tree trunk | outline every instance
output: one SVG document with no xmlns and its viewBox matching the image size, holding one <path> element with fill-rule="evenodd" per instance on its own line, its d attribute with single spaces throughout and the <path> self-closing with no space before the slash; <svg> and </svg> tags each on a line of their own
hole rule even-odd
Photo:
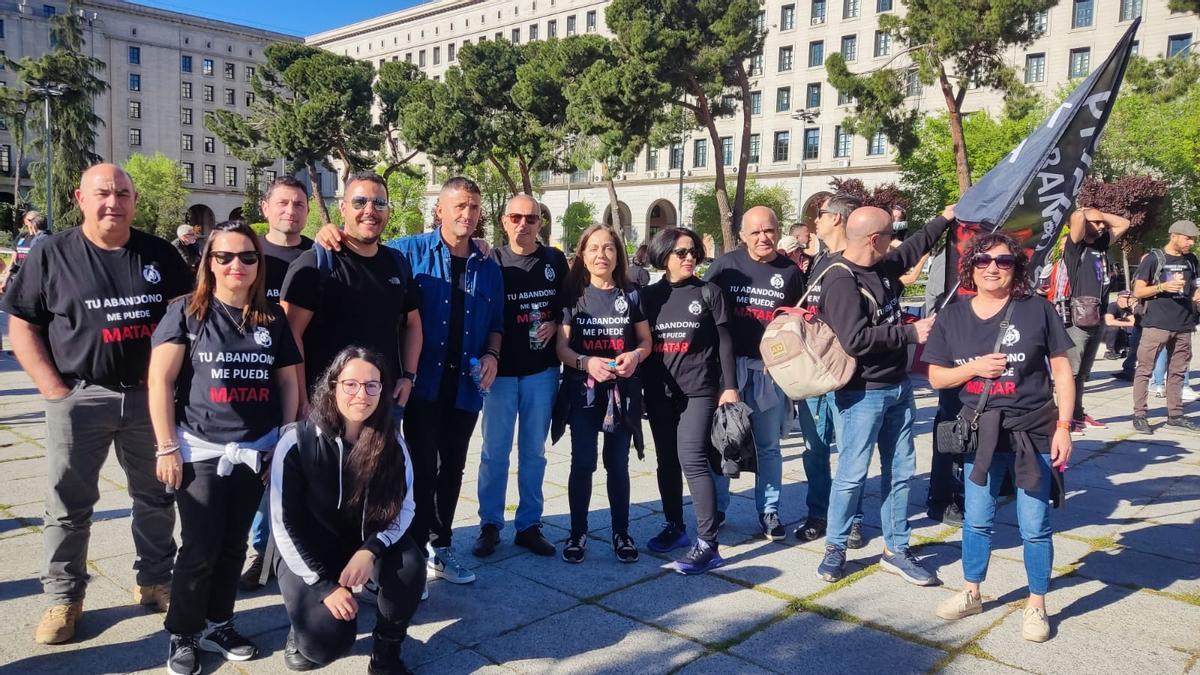
<svg viewBox="0 0 1200 675">
<path fill-rule="evenodd" d="M 720 151 L 720 136 L 713 116 L 705 98 L 700 95 L 697 99 L 696 115 L 700 123 L 708 130 L 711 141 L 715 149 L 715 194 L 719 212 L 723 251 L 732 251 L 737 246 L 737 237 L 733 225 L 733 215 L 728 194 L 723 157 Z"/>
<path fill-rule="evenodd" d="M 523 193 L 532 196 L 533 190 L 529 166 L 528 165 L 524 158 L 519 155 L 517 156 L 518 166 L 521 174 Z M 517 194 L 514 190 L 513 197 Z"/>
<path fill-rule="evenodd" d="M 15 163 L 13 166 L 13 193 L 14 197 L 13 224 L 19 231 L 20 228 L 19 211 L 24 201 L 20 190 L 21 184 L 21 172 L 24 159 L 24 131 L 18 132 L 14 126 L 13 138 L 15 147 Z M 24 126 L 24 118 L 20 118 L 19 125 Z"/>
<path fill-rule="evenodd" d="M 514 195 L 518 194 L 518 190 L 515 181 L 513 180 L 506 167 L 502 165 L 492 153 L 488 153 L 488 159 L 501 176 L 505 181 L 509 188 L 510 192 Z"/>
<path fill-rule="evenodd" d="M 740 231 L 741 220 L 745 209 L 745 188 L 748 177 L 749 152 L 752 127 L 752 118 L 749 106 L 750 92 L 750 84 L 743 63 L 739 62 L 737 66 L 737 72 L 738 84 L 742 94 L 742 125 L 740 147 L 738 162 L 738 171 L 736 177 L 736 192 L 732 212 L 732 232 L 735 238 Z M 803 141 L 800 148 L 803 154 Z M 802 155 L 799 161 L 804 161 Z"/>
<path fill-rule="evenodd" d="M 312 197 L 316 200 L 323 219 L 323 223 L 331 223 L 332 219 L 329 212 L 322 193 L 318 174 L 316 169 L 315 162 L 309 161 L 306 166 L 309 176 Z"/>
<path fill-rule="evenodd" d="M 1122 248 L 1122 261 L 1124 276 L 1126 290 L 1132 290 L 1132 287 L 1128 259 L 1128 251 Z"/>
<path fill-rule="evenodd" d="M 939 82 L 947 107 L 953 150 L 955 159 L 960 199 L 971 186 L 972 182 L 970 169 L 962 123 L 961 109 L 952 88 L 944 68 L 939 64 L 938 68 Z"/>
<path fill-rule="evenodd" d="M 613 226 L 621 235 L 624 240 L 625 234 L 621 220 L 621 216 L 618 197 L 615 188 L 615 183 L 613 179 L 613 173 L 606 163 L 605 168 L 605 180 L 610 203 L 610 221 Z"/>
</svg>

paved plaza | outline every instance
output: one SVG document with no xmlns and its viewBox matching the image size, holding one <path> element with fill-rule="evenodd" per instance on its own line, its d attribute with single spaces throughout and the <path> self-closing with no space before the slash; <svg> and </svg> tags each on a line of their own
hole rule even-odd
<svg viewBox="0 0 1200 675">
<path fill-rule="evenodd" d="M 669 559 L 645 553 L 637 564 L 620 564 L 611 553 L 603 469 L 597 471 L 588 559 L 580 566 L 536 557 L 512 545 L 511 525 L 498 552 L 483 563 L 468 553 L 477 531 L 475 491 L 480 439 L 476 432 L 457 516 L 455 546 L 479 576 L 472 586 L 432 582 L 430 599 L 420 607 L 402 653 L 409 666 L 423 673 L 507 672 L 628 673 L 893 672 L 1200 673 L 1200 438 L 1159 428 L 1151 438 L 1131 435 L 1129 384 L 1108 378 L 1117 361 L 1100 361 L 1087 393 L 1088 410 L 1112 427 L 1078 439 L 1066 478 L 1070 496 L 1065 509 L 1054 512 L 1054 580 L 1048 602 L 1054 634 L 1046 644 L 1027 643 L 1020 636 L 1025 577 L 1012 504 L 1001 508 L 982 615 L 951 623 L 934 617 L 934 607 L 962 587 L 959 531 L 923 517 L 935 396 L 922 381 L 918 387 L 918 473 L 909 496 L 917 555 L 939 572 L 944 586 L 919 589 L 880 569 L 878 467 L 873 469 L 864 504 L 869 544 L 851 555 L 851 576 L 832 586 L 815 577 L 824 543 L 766 542 L 757 532 L 751 477 L 737 480 L 728 522 L 719 535 L 727 565 L 708 575 L 686 578 L 665 567 Z M 41 523 L 45 485 L 43 402 L 10 355 L 0 354 L 0 612 L 0 673 L 65 673 L 162 672 L 168 648 L 161 616 L 130 604 L 133 552 L 124 475 L 114 458 L 105 465 L 88 558 L 92 579 L 76 639 L 65 646 L 35 646 L 32 635 L 43 605 L 37 577 L 42 566 Z M 287 620 L 274 583 L 238 600 L 237 623 L 262 649 L 257 660 L 235 665 L 204 654 L 203 673 L 280 673 Z M 652 447 L 643 462 L 632 458 L 632 534 L 642 546 L 661 525 Z M 550 447 L 545 487 L 547 536 L 559 543 L 566 537 L 569 438 Z M 799 436 L 785 440 L 785 483 L 781 515 L 790 531 L 803 517 L 805 489 Z M 361 637 L 352 656 L 320 672 L 365 673 L 373 614 L 368 607 L 359 624 Z M 1152 397 L 1151 421 L 1163 421 L 1165 400 Z M 515 511 L 516 485 L 509 484 L 508 512 Z"/>
</svg>

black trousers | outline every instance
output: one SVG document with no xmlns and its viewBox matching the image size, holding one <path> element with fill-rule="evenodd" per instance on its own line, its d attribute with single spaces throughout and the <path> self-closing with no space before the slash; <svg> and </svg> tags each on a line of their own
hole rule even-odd
<svg viewBox="0 0 1200 675">
<path fill-rule="evenodd" d="M 275 564 L 279 587 L 300 652 L 307 659 L 321 665 L 326 665 L 346 655 L 352 648 L 357 636 L 357 620 L 343 621 L 335 618 L 323 603 L 324 596 L 296 576 L 281 559 Z M 424 556 L 407 532 L 397 543 L 387 549 L 376 562 L 372 578 L 379 590 L 376 622 L 372 638 L 399 642 L 403 640 L 420 601 L 426 577 Z"/>
<path fill-rule="evenodd" d="M 1107 351 L 1116 353 L 1129 348 L 1130 340 L 1130 330 L 1120 326 L 1104 326 L 1102 339 Z"/>
<path fill-rule="evenodd" d="M 936 433 L 934 433 L 929 485 L 926 506 L 931 509 L 940 510 L 953 503 L 962 508 L 964 504 L 964 490 L 961 474 L 962 468 L 956 461 L 955 456 L 939 452 Z M 938 390 L 938 407 L 935 417 L 935 429 L 938 422 L 953 420 L 962 409 L 958 388 Z"/>
<path fill-rule="evenodd" d="M 710 469 L 716 453 L 711 443 L 710 432 L 717 402 L 713 397 L 689 397 L 682 400 L 648 396 L 645 401 L 657 455 L 657 479 L 665 517 L 668 522 L 683 526 L 683 485 L 682 476 L 686 476 L 696 515 L 698 537 L 710 543 L 715 543 L 717 534 L 716 517 L 715 483 Z"/>
<path fill-rule="evenodd" d="M 245 465 L 236 465 L 230 476 L 217 476 L 217 459 L 183 464 L 181 487 L 176 495 L 181 527 L 181 543 L 172 580 L 171 600 L 164 624 L 167 631 L 173 634 L 195 634 L 204 631 L 207 621 L 221 623 L 232 618 L 239 576 L 245 559 L 247 534 L 264 490 L 261 477 Z"/>
<path fill-rule="evenodd" d="M 426 543 L 438 548 L 450 546 L 455 510 L 461 489 L 469 441 L 480 414 L 457 409 L 452 401 L 422 401 L 410 399 L 405 411 L 404 433 L 413 463 L 415 514 L 410 531 L 418 547 L 424 547 Z"/>
</svg>

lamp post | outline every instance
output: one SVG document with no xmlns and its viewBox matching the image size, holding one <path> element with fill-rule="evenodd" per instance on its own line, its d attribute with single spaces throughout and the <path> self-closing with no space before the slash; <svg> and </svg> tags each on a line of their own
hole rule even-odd
<svg viewBox="0 0 1200 675">
<path fill-rule="evenodd" d="M 685 148 L 684 150 L 686 117 L 687 110 L 681 106 L 679 111 L 681 112 L 679 154 L 680 158 L 678 193 L 679 215 L 678 213 L 679 226 L 683 226 L 683 190 L 684 168 Z"/>
<path fill-rule="evenodd" d="M 797 199 L 798 199 L 797 222 L 803 222 L 804 212 L 803 214 L 804 205 L 802 193 L 802 183 L 806 145 L 805 130 L 804 125 L 812 123 L 819 116 L 819 111 L 814 109 L 797 109 L 791 113 L 791 118 L 801 123 L 800 131 L 801 131 L 800 137 L 801 143 L 799 160 L 796 165 L 798 172 Z"/>
<path fill-rule="evenodd" d="M 46 80 L 41 80 L 30 83 L 29 91 L 44 98 L 45 126 L 46 207 L 46 220 L 53 228 L 53 179 L 51 117 L 51 98 L 64 95 L 67 91 L 67 87 L 62 84 Z"/>
</svg>

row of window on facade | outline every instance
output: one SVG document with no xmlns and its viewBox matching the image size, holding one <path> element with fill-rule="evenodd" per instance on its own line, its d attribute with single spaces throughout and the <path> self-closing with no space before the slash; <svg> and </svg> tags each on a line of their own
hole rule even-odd
<svg viewBox="0 0 1200 675">
<path fill-rule="evenodd" d="M 825 40 L 814 40 L 809 43 L 807 64 L 809 68 L 823 67 L 825 55 Z M 795 67 L 795 50 L 792 44 L 778 47 L 777 72 L 789 72 Z M 892 37 L 889 33 L 877 30 L 874 34 L 873 57 L 877 58 L 890 55 L 892 47 Z M 847 62 L 855 62 L 858 58 L 858 35 L 843 35 L 840 40 L 840 52 Z M 762 53 L 751 55 L 749 70 L 750 76 L 761 76 L 764 72 L 764 57 Z"/>
<path fill-rule="evenodd" d="M 778 31 L 787 31 L 796 29 L 797 6 L 793 3 L 781 5 L 778 26 Z M 825 0 L 811 0 L 810 17 L 810 25 L 820 25 L 826 23 L 829 1 Z M 863 4 L 861 0 L 842 0 L 842 19 L 849 19 L 859 18 Z M 875 0 L 876 13 L 884 13 L 894 11 L 894 0 Z M 756 29 L 760 32 L 766 32 L 766 14 L 763 12 L 758 15 L 756 22 Z"/>
<path fill-rule="evenodd" d="M 216 186 L 217 166 L 213 164 L 202 164 L 202 184 L 208 186 Z M 224 187 L 238 188 L 238 166 L 225 166 L 223 169 Z M 194 162 L 180 162 L 184 183 L 189 184 L 196 184 L 195 167 Z M 275 180 L 277 171 L 264 171 L 264 178 L 268 183 Z"/>
<path fill-rule="evenodd" d="M 1091 71 L 1091 49 L 1087 47 L 1070 49 L 1069 55 L 1067 76 L 1071 79 L 1087 77 Z M 1044 83 L 1046 79 L 1046 56 L 1044 52 L 1026 54 L 1024 80 L 1026 84 Z M 1169 35 L 1165 54 L 1168 58 L 1190 53 L 1191 46 L 1193 42 L 1192 33 Z M 1134 41 L 1133 46 L 1133 53 L 1137 54 L 1139 50 L 1139 41 Z"/>
</svg>

